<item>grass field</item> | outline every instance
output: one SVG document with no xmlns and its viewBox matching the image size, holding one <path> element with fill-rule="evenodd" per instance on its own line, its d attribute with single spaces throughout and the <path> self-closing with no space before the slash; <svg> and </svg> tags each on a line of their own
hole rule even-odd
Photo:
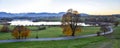
<svg viewBox="0 0 120 48">
<path fill-rule="evenodd" d="M 94 43 L 96 44 L 92 43 L 89 45 L 85 46 L 85 48 L 98 48 L 96 47 L 101 48 L 120 48 L 120 26 L 118 27 L 116 27 L 113 33 L 106 36 L 106 39 L 108 39 L 101 42 L 102 41 L 99 42 Z"/>
<path fill-rule="evenodd" d="M 58 27 L 47 27 L 46 30 L 36 30 L 39 28 L 34 26 L 33 27 L 31 26 L 27 27 L 32 30 L 29 37 L 27 38 L 35 38 L 38 33 L 38 37 L 40 38 L 44 38 L 55 37 L 63 37 L 64 35 L 62 32 L 62 28 Z M 97 33 L 95 32 L 99 31 L 99 27 L 82 27 L 82 32 L 81 32 L 75 35 L 77 36 L 90 34 Z M 0 40 L 7 39 L 13 39 L 14 38 L 11 34 L 11 32 L 5 33 L 0 32 L 0 36 L 1 34 L 0 39 Z M 12 26 L 8 27 L 12 30 L 14 27 Z"/>
<path fill-rule="evenodd" d="M 54 41 L 44 41 L 40 42 L 42 41 L 38 42 L 40 41 L 32 42 L 22 42 L 8 43 L 2 43 L 0 44 L 0 48 L 81 48 L 86 46 L 87 45 L 91 44 L 92 43 L 96 43 L 101 41 L 101 42 L 105 40 L 107 40 L 107 39 L 101 36 L 102 37 L 98 37 L 84 38 L 80 39 L 68 40 Z"/>
<path fill-rule="evenodd" d="M 27 42 L 21 42 L 7 43 L 0 43 L 0 48 L 120 48 L 120 34 L 119 30 L 120 32 L 120 27 L 116 27 L 114 32 L 111 34 L 104 36 L 91 37 L 78 39 L 71 40 L 67 40 L 55 41 L 41 41 Z"/>
</svg>

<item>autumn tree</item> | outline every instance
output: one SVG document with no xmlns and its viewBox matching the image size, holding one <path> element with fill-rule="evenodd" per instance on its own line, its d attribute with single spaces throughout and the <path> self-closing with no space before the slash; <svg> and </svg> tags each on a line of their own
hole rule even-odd
<svg viewBox="0 0 120 48">
<path fill-rule="evenodd" d="M 81 30 L 79 26 L 78 28 L 78 24 L 80 16 L 78 12 L 76 11 L 71 10 L 73 9 L 69 9 L 66 14 L 63 15 L 62 19 L 62 23 L 63 33 L 68 36 L 75 36 L 76 31 L 77 32 L 81 32 Z"/>
<path fill-rule="evenodd" d="M 4 25 L 3 26 L 1 29 L 1 32 L 8 32 L 9 30 L 8 26 Z"/>
<path fill-rule="evenodd" d="M 9 24 L 9 23 L 6 22 L 8 21 L 4 21 L 3 24 L 3 26 L 0 31 L 3 32 L 9 32 L 9 26 L 8 28 Z"/>
<path fill-rule="evenodd" d="M 27 36 L 28 37 L 30 33 L 30 30 L 23 26 L 17 26 L 13 29 L 12 34 L 16 39 L 21 39 L 25 38 L 25 40 Z"/>
</svg>

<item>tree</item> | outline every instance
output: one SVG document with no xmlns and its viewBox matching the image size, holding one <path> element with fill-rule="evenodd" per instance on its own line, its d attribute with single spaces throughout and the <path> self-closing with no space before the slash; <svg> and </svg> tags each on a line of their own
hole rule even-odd
<svg viewBox="0 0 120 48">
<path fill-rule="evenodd" d="M 4 20 L 3 25 L 3 26 L 0 31 L 3 32 L 9 32 L 9 26 L 8 28 L 9 24 L 9 22 L 8 24 L 6 20 Z"/>
<path fill-rule="evenodd" d="M 78 24 L 80 17 L 79 13 L 76 11 L 71 10 L 73 9 L 69 9 L 66 14 L 63 15 L 62 19 L 62 23 L 63 33 L 68 36 L 75 36 L 76 31 L 77 32 L 81 32 L 81 30 L 79 26 L 78 28 Z"/>
<path fill-rule="evenodd" d="M 9 30 L 8 26 L 4 25 L 3 26 L 1 29 L 1 32 L 8 32 Z"/>
<path fill-rule="evenodd" d="M 27 36 L 28 37 L 30 33 L 30 30 L 23 26 L 17 26 L 13 29 L 12 34 L 16 39 L 21 39 L 25 38 L 25 40 Z"/>
<path fill-rule="evenodd" d="M 105 36 L 105 32 L 109 31 L 111 29 L 108 28 L 109 24 L 108 23 L 106 24 L 101 24 L 100 26 L 100 30 L 102 33 L 103 31 Z"/>
<path fill-rule="evenodd" d="M 119 21 L 115 21 L 114 24 L 115 28 L 116 27 L 119 25 Z"/>
</svg>

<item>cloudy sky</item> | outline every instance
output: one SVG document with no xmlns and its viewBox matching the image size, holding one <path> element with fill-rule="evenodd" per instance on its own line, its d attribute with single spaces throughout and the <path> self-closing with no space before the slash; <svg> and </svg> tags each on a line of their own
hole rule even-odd
<svg viewBox="0 0 120 48">
<path fill-rule="evenodd" d="M 105 14 L 103 15 L 112 14 L 120 14 L 120 0 L 0 0 L 0 12 L 6 12 L 15 13 L 19 13 L 34 12 L 57 12 L 55 13 L 60 12 L 65 12 L 69 9 L 71 8 L 78 11 L 78 12 L 83 13 L 91 14 L 95 14 L 99 15 L 98 14 L 102 15 Z"/>
</svg>

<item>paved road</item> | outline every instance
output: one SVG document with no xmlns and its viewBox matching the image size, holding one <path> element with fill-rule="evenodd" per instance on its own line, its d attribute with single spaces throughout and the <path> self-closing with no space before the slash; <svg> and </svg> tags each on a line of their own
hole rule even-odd
<svg viewBox="0 0 120 48">
<path fill-rule="evenodd" d="M 58 40 L 67 40 L 72 39 L 83 38 L 90 37 L 97 36 L 97 34 L 92 34 L 88 35 L 78 36 L 71 37 L 73 36 L 69 37 L 63 37 L 51 38 L 37 38 L 39 39 L 33 38 L 27 39 L 15 40 L 16 39 L 8 40 L 0 40 L 0 43 L 4 43 L 15 42 L 19 42 L 32 41 L 45 41 Z M 110 30 L 111 31 L 105 32 L 105 34 L 109 34 L 113 32 L 113 30 L 111 26 L 108 26 Z M 99 34 L 102 35 L 104 35 L 104 33 Z"/>
</svg>

